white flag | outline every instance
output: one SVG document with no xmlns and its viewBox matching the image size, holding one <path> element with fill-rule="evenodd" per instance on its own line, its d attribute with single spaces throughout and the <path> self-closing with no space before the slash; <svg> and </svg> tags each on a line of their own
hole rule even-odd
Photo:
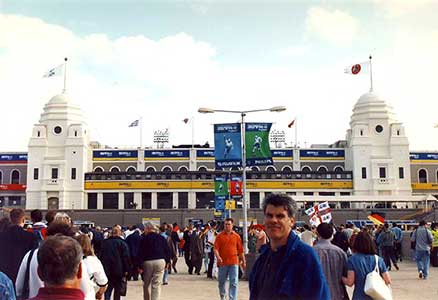
<svg viewBox="0 0 438 300">
<path fill-rule="evenodd" d="M 316 214 L 314 215 L 309 219 L 309 223 L 313 226 L 317 227 L 321 222 L 318 216 Z"/>
<path fill-rule="evenodd" d="M 315 213 L 315 209 L 316 208 L 312 207 L 305 210 L 306 215 L 310 216 L 314 214 Z"/>
<path fill-rule="evenodd" d="M 357 75 L 363 73 L 368 73 L 370 70 L 370 62 L 368 61 L 353 65 L 345 68 L 344 73 L 355 75 Z"/>
<path fill-rule="evenodd" d="M 321 218 L 322 222 L 325 223 L 330 223 L 332 219 L 332 214 L 330 213 L 328 213 L 321 216 Z"/>
<path fill-rule="evenodd" d="M 46 72 L 43 76 L 43 78 L 47 78 L 56 76 L 60 76 L 63 75 L 64 69 L 64 64 L 62 64 L 58 66 L 54 68 L 53 68 Z"/>
<path fill-rule="evenodd" d="M 128 127 L 137 127 L 139 124 L 139 120 L 136 120 L 132 122 Z"/>
<path fill-rule="evenodd" d="M 318 211 L 322 211 L 327 209 L 330 208 L 328 201 L 321 203 L 318 205 Z"/>
</svg>

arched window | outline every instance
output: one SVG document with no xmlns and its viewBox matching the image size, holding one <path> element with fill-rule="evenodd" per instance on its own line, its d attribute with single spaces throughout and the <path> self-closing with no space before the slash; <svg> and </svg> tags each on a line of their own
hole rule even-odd
<svg viewBox="0 0 438 300">
<path fill-rule="evenodd" d="M 20 174 L 18 170 L 13 170 L 11 174 L 11 184 L 19 184 L 20 178 Z"/>
<path fill-rule="evenodd" d="M 110 172 L 112 173 L 116 173 L 120 172 L 120 168 L 116 166 L 112 166 L 114 167 L 111 167 Z"/>
<path fill-rule="evenodd" d="M 424 169 L 420 169 L 418 172 L 418 182 L 421 183 L 427 183 L 428 181 L 427 171 Z"/>
<path fill-rule="evenodd" d="M 275 167 L 271 166 L 268 166 L 266 169 L 267 172 L 275 172 L 276 171 Z"/>
<path fill-rule="evenodd" d="M 202 172 L 206 172 L 207 170 L 208 169 L 204 166 L 200 166 L 198 169 L 198 171 Z"/>
<path fill-rule="evenodd" d="M 326 173 L 327 173 L 328 170 L 326 166 L 319 166 L 317 170 L 317 172 Z"/>
<path fill-rule="evenodd" d="M 309 166 L 305 166 L 303 167 L 302 167 L 301 171 L 304 172 L 311 172 L 312 170 Z"/>
<path fill-rule="evenodd" d="M 99 173 L 105 172 L 104 171 L 102 167 L 97 167 L 94 169 L 94 172 Z"/>
<path fill-rule="evenodd" d="M 289 166 L 284 166 L 282 169 L 283 172 L 291 173 L 292 172 L 292 168 Z"/>
<path fill-rule="evenodd" d="M 156 169 L 153 167 L 151 166 L 147 168 L 146 171 L 146 172 L 153 173 L 151 172 L 156 172 Z"/>
<path fill-rule="evenodd" d="M 166 166 L 162 168 L 162 172 L 172 172 L 172 168 L 168 166 Z"/>
<path fill-rule="evenodd" d="M 188 170 L 189 169 L 185 166 L 180 166 L 182 167 L 179 167 L 178 171 L 183 172 L 187 172 Z"/>
<path fill-rule="evenodd" d="M 238 171 L 239 169 L 239 167 L 234 166 L 233 168 L 232 166 L 230 170 L 233 171 Z"/>
<path fill-rule="evenodd" d="M 334 169 L 334 172 L 343 172 L 344 171 L 342 167 L 338 166 L 337 165 Z"/>
<path fill-rule="evenodd" d="M 136 172 L 136 168 L 132 166 L 128 167 L 126 170 L 126 172 L 131 173 L 132 173 Z"/>
<path fill-rule="evenodd" d="M 251 171 L 256 172 L 260 171 L 259 167 L 255 166 L 252 166 L 251 169 Z"/>
</svg>

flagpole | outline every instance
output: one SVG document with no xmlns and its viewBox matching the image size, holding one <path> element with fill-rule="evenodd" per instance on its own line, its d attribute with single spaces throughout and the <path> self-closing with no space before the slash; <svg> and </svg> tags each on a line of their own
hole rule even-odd
<svg viewBox="0 0 438 300">
<path fill-rule="evenodd" d="M 294 123 L 295 127 L 295 148 L 299 147 L 297 145 L 298 138 L 297 140 L 297 117 L 295 117 L 295 125 Z"/>
<path fill-rule="evenodd" d="M 67 68 L 67 60 L 68 60 L 66 56 L 64 59 L 65 63 L 64 61 L 64 84 L 63 93 L 66 93 L 66 84 Z"/>
<path fill-rule="evenodd" d="M 372 70 L 372 57 L 370 54 L 369 58 L 370 66 L 370 92 L 373 92 L 373 85 Z"/>
<path fill-rule="evenodd" d="M 191 124 L 192 128 L 192 148 L 194 148 L 194 122 L 195 122 L 194 120 L 194 116 L 192 116 L 192 120 Z"/>
<path fill-rule="evenodd" d="M 143 133 L 143 121 L 141 116 L 139 119 L 140 127 L 139 125 L 139 130 L 140 138 L 139 136 L 140 144 L 140 149 L 144 148 L 143 147 L 143 143 L 142 140 L 143 136 L 142 131 Z"/>
</svg>

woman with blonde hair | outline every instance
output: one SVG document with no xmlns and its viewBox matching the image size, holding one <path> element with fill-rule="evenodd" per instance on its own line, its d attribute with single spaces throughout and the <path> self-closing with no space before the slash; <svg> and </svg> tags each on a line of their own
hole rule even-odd
<svg viewBox="0 0 438 300">
<path fill-rule="evenodd" d="M 79 242 L 82 248 L 84 256 L 83 261 L 87 268 L 88 277 L 92 283 L 95 294 L 95 299 L 102 299 L 103 294 L 107 288 L 108 280 L 101 262 L 95 255 L 91 243 L 89 236 L 85 234 L 81 234 L 76 237 L 77 241 Z"/>
</svg>

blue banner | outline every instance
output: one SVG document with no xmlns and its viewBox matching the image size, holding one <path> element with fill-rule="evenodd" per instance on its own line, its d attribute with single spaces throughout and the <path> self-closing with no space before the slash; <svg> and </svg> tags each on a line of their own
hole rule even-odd
<svg viewBox="0 0 438 300">
<path fill-rule="evenodd" d="M 418 152 L 413 152 L 411 153 L 410 154 L 410 160 L 438 160 L 438 153 L 434 153 Z"/>
<path fill-rule="evenodd" d="M 93 160 L 137 160 L 138 155 L 138 151 L 136 150 L 94 150 L 93 153 Z"/>
<path fill-rule="evenodd" d="M 3 153 L 1 154 L 0 155 L 0 162 L 26 162 L 28 157 L 27 158 L 27 153 Z"/>
<path fill-rule="evenodd" d="M 215 157 L 213 148 L 212 150 L 197 150 L 196 153 L 197 159 L 213 159 Z"/>
<path fill-rule="evenodd" d="M 271 127 L 272 123 L 245 123 L 245 134 L 246 162 L 247 166 L 268 165 L 273 165 L 272 155 L 270 150 L 269 139 L 269 134 Z"/>
<path fill-rule="evenodd" d="M 279 159 L 286 159 L 291 160 L 293 157 L 293 151 L 291 150 L 271 150 L 272 156 L 273 157 Z"/>
<path fill-rule="evenodd" d="M 228 124 L 215 124 L 214 127 L 215 149 L 214 150 L 215 158 L 215 162 L 216 168 L 234 167 L 237 166 L 237 167 L 241 166 L 242 157 L 241 136 L 241 125 L 238 123 L 232 123 Z"/>
<path fill-rule="evenodd" d="M 145 150 L 144 155 L 144 159 L 147 160 L 182 160 L 188 160 L 190 156 L 189 150 Z"/>
<path fill-rule="evenodd" d="M 338 149 L 334 150 L 300 150 L 300 158 L 303 159 L 311 159 L 309 160 L 316 159 L 337 160 L 340 160 L 345 158 L 345 151 L 343 150 Z"/>
<path fill-rule="evenodd" d="M 225 175 L 221 176 L 216 176 L 214 180 L 215 184 L 215 209 L 219 211 L 224 211 L 225 209 L 225 205 L 226 201 L 229 197 L 228 181 L 228 177 Z"/>
</svg>

